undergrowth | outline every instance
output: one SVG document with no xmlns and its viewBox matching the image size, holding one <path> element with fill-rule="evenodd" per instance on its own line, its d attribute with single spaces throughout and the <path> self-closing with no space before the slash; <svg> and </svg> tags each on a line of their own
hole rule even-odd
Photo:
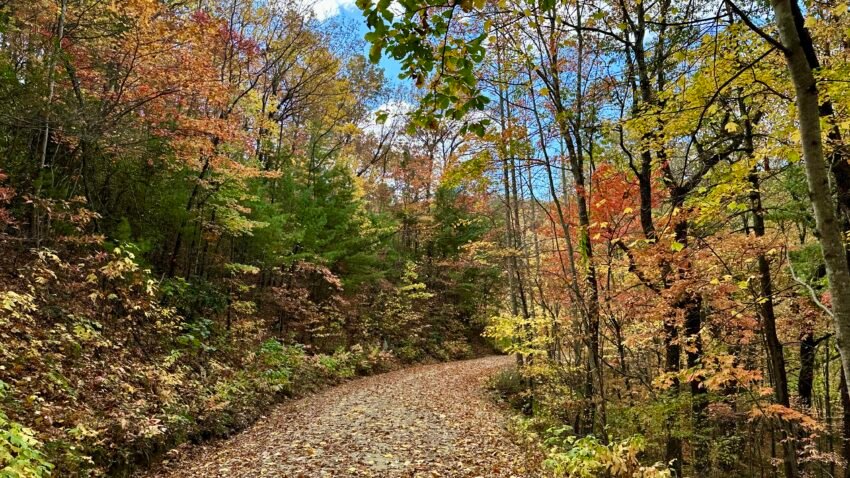
<svg viewBox="0 0 850 478">
<path fill-rule="evenodd" d="M 639 434 L 618 440 L 611 436 L 603 438 L 592 435 L 578 436 L 569 425 L 533 403 L 530 382 L 514 367 L 496 374 L 488 384 L 490 389 L 497 393 L 500 399 L 511 407 L 515 413 L 511 418 L 510 429 L 520 443 L 527 447 L 531 453 L 542 455 L 542 466 L 546 475 L 555 478 L 672 478 L 671 472 L 661 463 L 646 466 L 641 464 L 640 459 L 645 447 L 645 438 Z"/>
</svg>

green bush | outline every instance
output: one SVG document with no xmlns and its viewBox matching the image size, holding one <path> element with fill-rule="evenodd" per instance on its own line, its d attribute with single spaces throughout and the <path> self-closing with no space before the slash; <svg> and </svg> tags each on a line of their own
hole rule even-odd
<svg viewBox="0 0 850 478">
<path fill-rule="evenodd" d="M 267 385 L 275 392 L 291 392 L 292 379 L 294 370 L 300 366 L 304 361 L 305 353 L 303 346 L 299 345 L 286 346 L 274 339 L 270 339 L 263 343 L 260 348 L 259 357 L 264 370 L 263 375 Z"/>
<path fill-rule="evenodd" d="M 355 376 L 355 356 L 343 349 L 337 349 L 333 355 L 320 355 L 318 358 L 319 363 L 331 377 L 343 379 Z"/>
<path fill-rule="evenodd" d="M 422 350 L 414 345 L 408 344 L 399 347 L 394 350 L 395 355 L 404 363 L 412 363 L 422 358 Z"/>
<path fill-rule="evenodd" d="M 49 476 L 53 466 L 46 459 L 41 450 L 41 442 L 37 440 L 32 430 L 20 424 L 9 419 L 6 413 L 0 408 L 0 477 L 7 478 L 37 478 Z M 8 385 L 0 380 L 0 402 L 4 399 L 8 389 Z"/>
</svg>

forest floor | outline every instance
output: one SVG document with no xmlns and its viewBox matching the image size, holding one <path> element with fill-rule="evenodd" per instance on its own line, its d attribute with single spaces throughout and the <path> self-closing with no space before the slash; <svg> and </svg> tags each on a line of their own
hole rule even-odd
<svg viewBox="0 0 850 478">
<path fill-rule="evenodd" d="M 487 394 L 485 380 L 513 364 L 513 357 L 492 356 L 480 359 L 419 366 L 352 381 L 311 396 L 282 404 L 247 430 L 227 440 L 185 449 L 161 468 L 147 474 L 147 478 L 208 477 L 265 477 L 308 478 L 331 477 L 485 477 L 537 477 L 535 464 L 515 442 L 506 427 L 507 415 Z"/>
</svg>

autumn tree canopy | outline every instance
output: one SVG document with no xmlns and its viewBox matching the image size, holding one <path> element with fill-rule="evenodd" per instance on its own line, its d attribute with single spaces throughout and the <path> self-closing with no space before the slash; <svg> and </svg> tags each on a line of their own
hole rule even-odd
<svg viewBox="0 0 850 478">
<path fill-rule="evenodd" d="M 254 421 L 275 401 L 316 387 L 424 360 L 451 360 L 499 350 L 516 356 L 518 369 L 500 374 L 493 383 L 516 409 L 515 434 L 539 445 L 543 474 L 567 477 L 850 476 L 850 145 L 850 6 L 838 0 L 698 0 L 359 0 L 352 16 L 367 32 L 341 18 L 319 18 L 310 3 L 273 0 L 8 0 L 0 3 L 0 372 L 0 476 L 122 476 L 158 460 L 177 444 L 228 435 Z M 386 65 L 398 66 L 400 78 L 385 74 Z"/>
<path fill-rule="evenodd" d="M 778 474 L 816 476 L 846 473 L 850 420 L 845 372 L 850 372 L 850 332 L 847 233 L 847 82 L 840 78 L 847 67 L 848 4 L 839 2 L 650 2 L 612 1 L 448 2 L 416 0 L 405 2 L 358 2 L 369 26 L 373 60 L 385 54 L 402 62 L 402 76 L 414 81 L 425 91 L 412 120 L 424 126 L 450 117 L 477 134 L 466 145 L 489 166 L 474 169 L 499 197 L 498 209 L 504 210 L 502 249 L 504 271 L 510 278 L 505 304 L 486 332 L 521 359 L 525 406 L 531 407 L 528 426 L 551 438 L 550 467 L 564 476 L 644 476 L 648 473 L 699 476 Z"/>
</svg>

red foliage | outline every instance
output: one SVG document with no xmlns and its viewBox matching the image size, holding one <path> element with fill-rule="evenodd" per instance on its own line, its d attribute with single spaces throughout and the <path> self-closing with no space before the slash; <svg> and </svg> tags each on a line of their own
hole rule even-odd
<svg viewBox="0 0 850 478">
<path fill-rule="evenodd" d="M 639 225 L 640 196 L 637 183 L 624 172 L 620 171 L 609 165 L 605 164 L 597 168 L 591 178 L 592 190 L 592 196 L 589 202 L 591 221 L 590 233 L 592 237 L 599 237 L 609 240 L 620 239 L 638 231 Z"/>
<path fill-rule="evenodd" d="M 15 222 L 10 212 L 5 208 L 11 201 L 15 194 L 14 188 L 8 187 L 0 186 L 0 232 L 2 232 L 2 227 L 14 224 Z M 7 176 L 0 170 L 0 185 L 7 179 Z"/>
</svg>

